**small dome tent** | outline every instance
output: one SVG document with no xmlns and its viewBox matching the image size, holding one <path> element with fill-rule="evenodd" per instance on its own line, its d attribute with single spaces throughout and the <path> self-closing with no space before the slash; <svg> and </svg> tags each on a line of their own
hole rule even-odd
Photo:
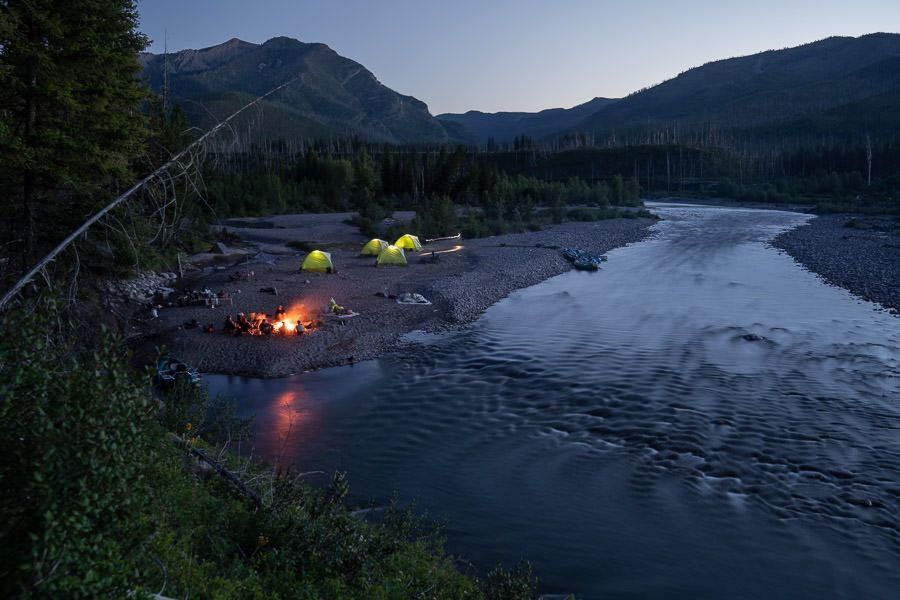
<svg viewBox="0 0 900 600">
<path fill-rule="evenodd" d="M 398 239 L 394 244 L 396 247 L 417 252 L 422 250 L 422 246 L 417 236 L 409 234 L 405 234 Z"/>
<path fill-rule="evenodd" d="M 393 245 L 389 245 L 377 256 L 376 266 L 389 265 L 408 265 L 404 250 Z"/>
<path fill-rule="evenodd" d="M 373 238 L 364 245 L 360 253 L 361 256 L 378 256 L 389 244 L 387 241 L 375 238 Z"/>
<path fill-rule="evenodd" d="M 317 250 L 313 250 L 304 259 L 301 267 L 301 271 L 314 272 L 334 272 L 334 267 L 332 262 L 330 253 Z"/>
</svg>

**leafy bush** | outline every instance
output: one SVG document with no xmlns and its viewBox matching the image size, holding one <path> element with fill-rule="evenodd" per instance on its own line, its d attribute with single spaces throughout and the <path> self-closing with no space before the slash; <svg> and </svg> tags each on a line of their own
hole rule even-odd
<svg viewBox="0 0 900 600">
<path fill-rule="evenodd" d="M 0 474 L 4 559 L 0 564 L 0 590 L 4 597 L 121 598 L 155 592 L 172 597 L 227 598 L 532 598 L 536 585 L 529 566 L 510 571 L 495 568 L 485 581 L 460 573 L 422 517 L 394 502 L 373 523 L 353 514 L 344 502 L 349 486 L 343 474 L 335 474 L 326 489 L 311 488 L 292 472 L 281 474 L 226 451 L 246 433 L 246 424 L 233 420 L 229 403 L 208 397 L 201 388 L 184 384 L 158 397 L 130 368 L 115 336 L 105 334 L 94 352 L 80 352 L 55 340 L 47 321 L 38 317 L 6 314 L 1 325 L 10 333 L 0 339 Z M 212 457 L 261 499 L 261 509 L 237 486 L 194 456 L 201 452 Z"/>
<path fill-rule="evenodd" d="M 0 347 L 0 447 L 4 459 L 0 463 L 2 522 L 0 532 L 7 558 L 0 563 L 0 577 L 5 598 L 23 593 L 49 597 L 124 597 L 134 579 L 136 559 L 152 529 L 142 512 L 154 485 L 146 467 L 157 459 L 151 432 L 158 432 L 155 417 L 156 402 L 129 376 L 129 369 L 109 335 L 95 353 L 79 360 L 72 356 L 70 348 L 53 342 L 46 325 L 33 316 L 22 316 L 14 322 L 6 315 Z"/>
</svg>

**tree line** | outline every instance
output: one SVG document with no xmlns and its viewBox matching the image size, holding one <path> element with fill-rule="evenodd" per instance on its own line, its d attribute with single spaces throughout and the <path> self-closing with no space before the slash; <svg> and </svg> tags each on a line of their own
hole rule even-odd
<svg viewBox="0 0 900 600">
<path fill-rule="evenodd" d="M 559 181 L 508 172 L 489 155 L 458 146 L 422 150 L 416 147 L 363 145 L 350 155 L 336 155 L 313 148 L 275 168 L 261 151 L 254 160 L 241 159 L 239 168 L 220 168 L 206 172 L 208 199 L 219 216 L 274 214 L 288 212 L 356 211 L 355 222 L 368 233 L 376 234 L 376 224 L 395 210 L 416 210 L 420 234 L 432 236 L 454 233 L 462 227 L 470 237 L 534 228 L 543 223 L 564 221 L 569 214 L 562 208 L 569 205 L 583 205 L 604 210 L 612 206 L 637 206 L 640 202 L 640 188 L 636 181 L 617 174 L 606 180 L 589 181 L 575 175 Z M 612 216 L 619 213 L 607 211 L 592 214 Z"/>
</svg>

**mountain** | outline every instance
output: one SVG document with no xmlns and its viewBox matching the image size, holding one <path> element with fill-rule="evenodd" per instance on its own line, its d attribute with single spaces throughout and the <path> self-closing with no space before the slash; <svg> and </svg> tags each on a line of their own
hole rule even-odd
<svg viewBox="0 0 900 600">
<path fill-rule="evenodd" d="M 595 132 L 679 126 L 682 130 L 710 126 L 744 132 L 764 131 L 814 135 L 831 132 L 845 132 L 862 128 L 883 126 L 885 116 L 897 123 L 896 110 L 883 115 L 884 96 L 895 97 L 900 87 L 900 35 L 880 33 L 857 37 L 834 37 L 801 46 L 712 62 L 689 70 L 666 82 L 631 95 L 594 113 L 572 129 Z M 863 107 L 871 103 L 879 108 L 876 114 L 847 113 L 852 106 Z"/>
<path fill-rule="evenodd" d="M 711 62 L 691 69 L 671 79 L 618 100 L 599 98 L 571 109 L 552 109 L 535 113 L 468 113 L 437 115 L 442 121 L 463 125 L 473 138 L 483 142 L 490 137 L 501 143 L 523 134 L 536 138 L 549 138 L 562 134 L 589 133 L 593 139 L 622 140 L 624 135 L 635 141 L 674 141 L 676 135 L 704 132 L 713 136 L 725 132 L 746 140 L 791 139 L 799 143 L 821 140 L 823 136 L 861 136 L 868 131 L 900 134 L 900 34 L 877 33 L 856 37 L 833 37 L 800 46 Z"/>
<path fill-rule="evenodd" d="M 234 39 L 219 45 L 198 50 L 184 50 L 166 55 L 146 53 L 141 55 L 143 74 L 153 89 L 161 93 L 166 68 L 170 101 L 182 105 L 192 123 L 205 129 L 254 98 L 293 78 L 297 80 L 260 103 L 260 109 L 251 109 L 235 127 L 240 132 L 249 130 L 259 138 L 354 136 L 393 142 L 444 142 L 463 141 L 464 134 L 458 126 L 443 123 L 430 114 L 425 103 L 411 96 L 400 94 L 381 84 L 373 74 L 360 64 L 340 55 L 324 44 L 303 42 L 285 37 L 276 37 L 260 45 Z"/>
<path fill-rule="evenodd" d="M 570 109 L 556 108 L 546 109 L 536 113 L 522 112 L 506 112 L 486 113 L 475 110 L 460 114 L 448 113 L 437 115 L 437 118 L 446 123 L 454 123 L 460 125 L 478 141 L 482 143 L 492 138 L 499 143 L 507 142 L 520 135 L 524 135 L 534 138 L 542 138 L 577 125 L 593 114 L 617 100 L 599 97 Z"/>
</svg>

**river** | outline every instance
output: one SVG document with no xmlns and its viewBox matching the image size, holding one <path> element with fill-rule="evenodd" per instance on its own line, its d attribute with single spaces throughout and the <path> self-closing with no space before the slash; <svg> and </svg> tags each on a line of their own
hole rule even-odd
<svg viewBox="0 0 900 600">
<path fill-rule="evenodd" d="M 546 593 L 575 593 L 581 598 L 892 598 L 900 594 L 900 319 L 823 282 L 765 243 L 779 232 L 804 222 L 809 217 L 789 212 L 654 204 L 662 218 L 652 239 L 613 251 L 599 273 L 571 272 L 510 295 L 461 332 L 409 336 L 416 343 L 407 353 L 275 381 L 208 375 L 211 391 L 235 397 L 240 415 L 256 415 L 254 454 L 303 471 L 347 470 L 354 501 L 385 503 L 395 491 L 446 524 L 447 549 L 483 568 L 531 559 Z"/>
</svg>

